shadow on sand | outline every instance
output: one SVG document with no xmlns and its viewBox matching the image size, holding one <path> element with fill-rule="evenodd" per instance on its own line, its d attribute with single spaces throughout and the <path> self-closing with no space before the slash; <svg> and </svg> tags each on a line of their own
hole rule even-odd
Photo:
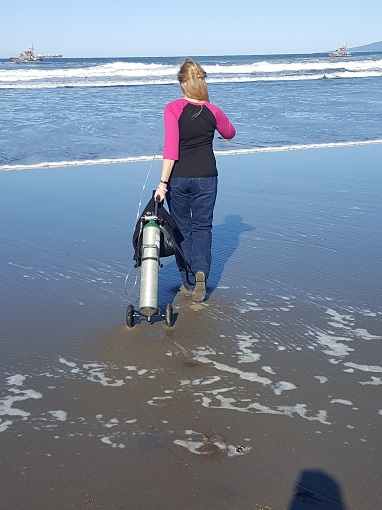
<svg viewBox="0 0 382 510">
<path fill-rule="evenodd" d="M 254 231 L 256 228 L 251 225 L 243 223 L 241 215 L 229 215 L 224 218 L 224 223 L 216 225 L 214 225 L 212 233 L 213 237 L 212 254 L 212 265 L 207 287 L 207 300 L 213 291 L 218 285 L 221 279 L 226 263 L 239 247 L 240 239 L 240 235 L 244 232 Z M 172 256 L 170 261 L 165 263 L 163 268 L 160 271 L 160 277 L 159 300 L 162 304 L 173 302 L 178 291 L 181 281 L 176 264 L 175 260 Z"/>
<path fill-rule="evenodd" d="M 334 479 L 323 471 L 313 470 L 305 470 L 301 472 L 300 477 L 296 483 L 293 499 L 289 505 L 287 510 L 305 510 L 311 508 L 326 510 L 347 510 L 343 501 L 340 487 Z"/>
<path fill-rule="evenodd" d="M 238 248 L 240 243 L 240 237 L 243 232 L 250 232 L 255 230 L 254 226 L 244 223 L 243 218 L 239 215 L 229 215 L 224 218 L 224 223 L 213 226 L 212 262 L 211 273 L 208 282 L 208 294 L 210 294 L 218 285 L 221 279 L 225 265 Z"/>
</svg>

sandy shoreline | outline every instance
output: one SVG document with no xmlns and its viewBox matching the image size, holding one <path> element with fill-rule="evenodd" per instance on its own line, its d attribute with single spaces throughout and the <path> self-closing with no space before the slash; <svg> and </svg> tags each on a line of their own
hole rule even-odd
<svg viewBox="0 0 382 510">
<path fill-rule="evenodd" d="M 381 241 L 380 223 L 381 145 L 219 158 L 219 196 L 215 216 L 212 271 L 207 302 L 196 306 L 187 297 L 176 293 L 178 278 L 174 262 L 165 260 L 160 275 L 160 304 L 173 303 L 177 317 L 173 329 L 160 322 L 139 324 L 129 331 L 123 322 L 126 305 L 137 298 L 137 293 L 124 294 L 124 278 L 132 265 L 131 237 L 139 198 L 148 163 L 0 173 L 1 250 L 0 255 L 1 296 L 0 395 L 1 495 L 3 509 L 192 509 L 295 510 L 307 508 L 353 510 L 378 508 L 381 498 L 380 424 L 382 419 L 382 404 L 380 399 L 382 318 L 380 303 Z M 160 163 L 155 163 L 147 189 L 156 184 Z M 126 288 L 130 292 L 134 270 Z"/>
</svg>

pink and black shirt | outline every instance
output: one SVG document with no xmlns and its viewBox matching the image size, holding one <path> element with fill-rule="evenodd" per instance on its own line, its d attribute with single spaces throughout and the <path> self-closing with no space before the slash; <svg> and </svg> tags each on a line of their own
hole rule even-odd
<svg viewBox="0 0 382 510">
<path fill-rule="evenodd" d="M 170 177 L 211 177 L 217 175 L 216 162 L 212 146 L 215 130 L 219 132 L 223 138 L 230 139 L 234 137 L 236 133 L 235 129 L 223 111 L 216 106 L 208 102 L 204 102 L 202 107 L 198 104 L 190 102 L 184 99 L 178 99 L 166 105 L 164 112 L 165 131 L 164 150 L 163 159 L 176 160 Z"/>
</svg>

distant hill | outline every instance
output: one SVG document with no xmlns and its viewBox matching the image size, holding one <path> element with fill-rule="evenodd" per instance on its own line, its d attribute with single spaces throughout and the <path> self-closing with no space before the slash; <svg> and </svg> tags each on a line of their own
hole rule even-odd
<svg viewBox="0 0 382 510">
<path fill-rule="evenodd" d="M 350 48 L 351 51 L 356 52 L 382 52 L 382 41 L 378 42 L 377 42 L 361 46 L 355 47 Z"/>
</svg>

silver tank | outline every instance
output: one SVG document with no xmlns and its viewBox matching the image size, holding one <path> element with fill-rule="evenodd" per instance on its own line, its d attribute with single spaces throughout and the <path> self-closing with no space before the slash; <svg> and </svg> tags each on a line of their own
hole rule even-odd
<svg viewBox="0 0 382 510">
<path fill-rule="evenodd" d="M 160 234 L 160 229 L 158 225 L 155 221 L 151 220 L 143 227 L 143 236 L 141 250 L 142 259 L 141 268 L 141 278 L 140 297 L 139 310 L 141 314 L 148 318 L 154 315 L 158 312 L 158 288 L 159 266 Z"/>
</svg>

